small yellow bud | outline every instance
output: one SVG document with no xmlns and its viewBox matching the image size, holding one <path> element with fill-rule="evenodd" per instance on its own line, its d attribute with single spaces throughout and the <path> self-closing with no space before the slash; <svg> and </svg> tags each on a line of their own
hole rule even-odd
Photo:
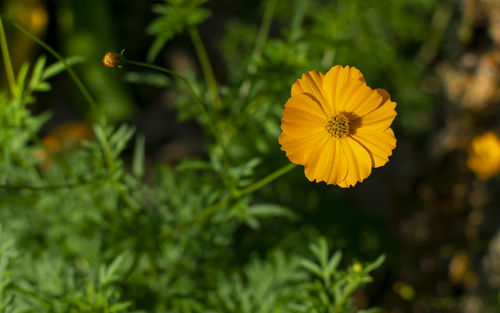
<svg viewBox="0 0 500 313">
<path fill-rule="evenodd" d="M 361 264 L 357 262 L 355 264 L 354 263 L 352 268 L 355 273 L 358 273 L 362 271 L 362 269 L 363 269 Z"/>
<path fill-rule="evenodd" d="M 114 68 L 119 68 L 122 60 L 122 56 L 120 53 L 112 52 L 107 52 L 104 56 L 102 60 L 102 62 L 106 67 L 111 69 Z"/>
</svg>

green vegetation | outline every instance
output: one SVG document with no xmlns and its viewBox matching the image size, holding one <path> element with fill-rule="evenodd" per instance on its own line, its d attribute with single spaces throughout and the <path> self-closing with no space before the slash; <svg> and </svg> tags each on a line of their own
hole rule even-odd
<svg viewBox="0 0 500 313">
<path fill-rule="evenodd" d="M 473 296 L 483 301 L 484 312 L 495 312 L 500 306 L 497 293 L 482 281 L 482 257 L 495 249 L 487 246 L 493 235 L 491 226 L 481 234 L 477 214 L 487 215 L 496 202 L 476 199 L 494 199 L 495 186 L 475 181 L 465 166 L 466 143 L 471 134 L 496 124 L 493 119 L 484 127 L 473 121 L 482 114 L 443 106 L 446 96 L 439 92 L 437 66 L 443 59 L 458 63 L 461 44 L 450 33 L 467 26 L 454 2 L 434 0 L 264 1 L 235 0 L 227 11 L 212 0 L 166 0 L 149 3 L 138 19 L 144 27 L 135 33 L 128 18 L 140 9 L 98 1 L 59 1 L 48 11 L 54 23 L 45 36 L 15 20 L 7 9 L 0 28 L 3 62 L 0 95 L 0 313 L 46 312 L 293 313 L 368 313 L 415 308 L 432 312 L 454 312 Z M 385 168 L 375 170 L 367 181 L 349 190 L 307 182 L 302 168 L 291 164 L 278 144 L 283 106 L 297 77 L 313 68 L 324 73 L 334 64 L 357 66 L 370 85 L 387 89 L 397 104 L 398 116 L 393 127 L 399 144 Z M 464 131 L 454 148 L 439 153 L 448 141 L 433 141 L 447 119 L 478 128 Z M 149 109 L 159 115 L 166 110 L 177 117 L 161 124 L 162 139 L 150 139 L 152 132 L 145 127 L 154 117 L 137 118 Z M 121 69 L 105 69 L 97 55 L 124 49 Z M 32 58 L 12 48 L 22 40 L 31 43 Z M 468 238 L 470 225 L 480 234 Z M 475 275 L 475 285 L 465 278 L 470 272 Z M 164 148 L 169 139 L 176 144 L 174 148 Z M 477 192 L 470 199 L 463 190 Z"/>
</svg>

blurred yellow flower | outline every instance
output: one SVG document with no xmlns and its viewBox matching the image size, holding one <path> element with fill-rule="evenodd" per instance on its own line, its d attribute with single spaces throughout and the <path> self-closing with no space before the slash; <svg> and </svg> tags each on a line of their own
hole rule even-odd
<svg viewBox="0 0 500 313">
<path fill-rule="evenodd" d="M 52 164 L 52 155 L 58 154 L 70 151 L 80 145 L 84 141 L 92 138 L 93 134 L 91 126 L 84 122 L 69 122 L 61 125 L 48 135 L 41 140 L 45 149 L 40 149 L 35 151 L 35 157 L 43 161 L 39 167 L 43 170 L 48 170 Z"/>
<path fill-rule="evenodd" d="M 325 75 L 314 70 L 304 75 L 293 84 L 290 97 L 285 105 L 281 126 L 282 132 L 279 138 L 280 146 L 291 162 L 305 166 L 305 175 L 311 181 L 324 182 L 342 187 L 349 187 L 361 182 L 370 175 L 372 168 L 381 167 L 386 163 L 396 145 L 396 139 L 390 126 L 396 115 L 395 109 L 396 103 L 390 100 L 390 96 L 385 90 L 368 87 L 361 72 L 355 67 L 334 66 Z"/>
<path fill-rule="evenodd" d="M 478 136 L 474 137 L 471 144 L 471 148 L 469 151 L 469 155 L 467 162 L 468 167 L 476 174 L 479 179 L 486 180 L 494 176 L 500 172 L 500 138 L 494 133 L 490 131 Z"/>
</svg>

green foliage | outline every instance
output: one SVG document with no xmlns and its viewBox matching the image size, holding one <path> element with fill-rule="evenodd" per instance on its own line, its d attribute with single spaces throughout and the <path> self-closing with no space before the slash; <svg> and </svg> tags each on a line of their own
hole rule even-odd
<svg viewBox="0 0 500 313">
<path fill-rule="evenodd" d="M 310 248 L 314 256 L 314 260 L 302 259 L 300 264 L 318 279 L 304 284 L 304 292 L 301 293 L 299 299 L 294 305 L 296 312 L 351 312 L 356 311 L 351 297 L 353 293 L 362 286 L 373 281 L 369 273 L 380 266 L 386 257 L 381 256 L 375 261 L 364 266 L 357 262 L 353 263 L 347 271 L 341 271 L 337 269 L 341 259 L 341 252 L 336 252 L 330 258 L 328 255 L 328 247 L 325 239 L 320 239 L 317 244 L 312 244 Z M 368 312 L 368 311 L 363 310 L 358 312 Z M 374 309 L 369 312 L 376 312 Z"/>
<path fill-rule="evenodd" d="M 242 273 L 236 273 L 229 277 L 221 277 L 218 283 L 218 287 L 211 297 L 211 306 L 220 309 L 213 312 L 237 312 L 248 313 L 287 312 L 290 302 L 296 299 L 296 295 L 301 290 L 296 286 L 307 278 L 307 274 L 299 270 L 297 258 L 293 258 L 284 254 L 283 252 L 279 251 L 272 254 L 270 260 L 264 261 L 257 259 L 252 260 L 244 269 Z"/>
<path fill-rule="evenodd" d="M 329 257 L 326 239 L 322 238 L 316 243 L 311 245 L 312 258 L 302 258 L 287 255 L 281 251 L 274 252 L 269 260 L 265 261 L 255 259 L 248 265 L 241 274 L 234 274 L 229 278 L 221 277 L 216 291 L 210 298 L 213 306 L 223 308 L 214 312 L 268 313 L 273 312 L 310 312 L 314 313 L 325 312 L 339 313 L 344 312 L 376 312 L 376 310 L 355 310 L 351 297 L 352 293 L 364 285 L 372 281 L 369 272 L 380 266 L 385 258 L 381 257 L 364 267 L 360 263 L 355 263 L 346 271 L 339 270 L 338 266 L 341 261 L 341 253 L 337 251 Z"/>
<path fill-rule="evenodd" d="M 231 196 L 226 185 L 232 182 L 223 180 L 224 165 L 214 152 L 210 161 L 186 160 L 173 169 L 161 165 L 155 170 L 151 184 L 143 184 L 145 155 L 144 137 L 137 136 L 130 172 L 121 156 L 134 134 L 133 128 L 124 125 L 117 127 L 104 124 L 93 125 L 94 138 L 80 143 L 82 148 L 59 155 L 56 151 L 50 156 L 53 164 L 47 168 L 40 167 L 45 160 L 35 157 L 37 151 L 47 149 L 37 135 L 47 116 L 32 116 L 24 104 L 34 100 L 34 91 L 51 89 L 44 77 L 52 76 L 59 67 L 58 63 L 45 68 L 45 59 L 41 57 L 30 76 L 23 70 L 18 81 L 20 98 L 2 97 L 2 122 L 6 131 L 2 132 L 1 143 L 3 147 L 0 198 L 0 217 L 2 221 L 0 259 L 0 306 L 4 312 L 133 312 L 153 310 L 161 312 L 300 312 L 306 307 L 324 309 L 335 305 L 339 308 L 348 307 L 350 293 L 368 281 L 366 274 L 335 271 L 326 273 L 328 282 L 338 281 L 342 297 L 331 303 L 317 303 L 322 291 L 314 288 L 321 283 L 310 268 L 300 266 L 301 262 L 298 253 L 284 253 L 277 249 L 268 260 L 255 258 L 241 270 L 227 254 L 227 249 L 233 242 L 233 233 L 242 222 L 258 230 L 262 219 L 299 218 L 290 209 L 280 205 L 253 202 L 250 195 Z M 236 180 L 235 188 L 246 188 L 255 181 L 255 170 L 261 163 L 258 157 L 230 167 L 230 178 Z M 209 207 L 216 208 L 211 219 L 204 223 L 200 216 Z M 315 264 L 304 259 L 302 264 Z"/>
<path fill-rule="evenodd" d="M 106 312 L 112 313 L 117 312 L 124 312 L 132 303 L 119 301 L 120 291 L 116 284 L 123 277 L 123 273 L 130 267 L 130 263 L 126 263 L 127 254 L 120 255 L 107 266 L 101 264 L 98 273 L 87 267 L 84 271 L 85 264 L 80 264 L 80 271 L 76 271 L 73 267 L 68 268 L 65 261 L 53 255 L 43 254 L 37 258 L 23 254 L 14 248 L 11 241 L 1 247 L 0 254 L 0 311 L 5 312 Z M 29 259 L 22 259 L 29 256 Z"/>
<path fill-rule="evenodd" d="M 210 15 L 209 11 L 201 7 L 207 0 L 164 0 L 164 4 L 153 6 L 153 11 L 160 16 L 155 19 L 149 26 L 147 30 L 149 35 L 154 35 L 156 38 L 151 47 L 148 54 L 147 59 L 150 63 L 154 61 L 166 43 L 179 33 L 183 31 L 186 27 L 195 26 L 207 19 Z"/>
<path fill-rule="evenodd" d="M 12 308 L 13 296 L 7 290 L 12 281 L 9 265 L 13 256 L 12 245 L 13 245 L 12 241 L 8 241 L 0 232 L 1 245 L 0 243 L 0 312 L 7 312 L 7 308 Z"/>
<path fill-rule="evenodd" d="M 334 64 L 351 64 L 360 68 L 369 80 L 387 87 L 401 106 L 402 126 L 412 131 L 418 120 L 414 115 L 427 114 L 433 107 L 428 94 L 406 92 L 423 78 L 425 65 L 415 58 L 429 30 L 425 18 L 431 15 L 437 0 L 407 2 L 394 0 L 381 4 L 364 0 L 323 2 L 323 1 L 267 2 L 256 15 L 275 18 L 276 28 L 269 37 L 264 27 L 242 19 L 228 21 L 226 33 L 216 38 L 229 69 L 228 80 L 220 85 L 221 104 L 216 106 L 206 84 L 192 72 L 182 73 L 209 113 L 203 115 L 183 82 L 152 73 L 127 72 L 126 80 L 168 89 L 176 93 L 175 102 L 181 120 L 195 120 L 206 134 L 206 152 L 202 157 L 182 160 L 175 166 L 149 163 L 145 137 L 135 133 L 134 127 L 101 121 L 92 126 L 94 137 L 78 143 L 77 148 L 66 151 L 50 151 L 38 135 L 50 114 L 33 115 L 26 106 L 35 101 L 36 92 L 52 91 L 48 80 L 65 69 L 60 62 L 47 66 L 46 58 L 40 57 L 32 68 L 26 65 L 19 69 L 14 98 L 0 92 L 0 224 L 0 312 L 168 312 L 319 313 L 376 312 L 372 310 L 359 311 L 354 304 L 353 293 L 372 281 L 369 273 L 380 266 L 384 256 L 368 264 L 343 262 L 341 252 L 330 253 L 326 239 L 318 239 L 305 251 L 310 238 L 298 238 L 293 248 L 277 240 L 265 248 L 265 258 L 235 249 L 240 243 L 238 232 L 244 230 L 256 234 L 265 226 L 278 233 L 280 223 L 302 223 L 301 214 L 284 204 L 283 198 L 301 192 L 288 183 L 253 194 L 268 183 L 259 179 L 285 162 L 276 141 L 280 131 L 281 111 L 292 84 L 301 74 L 312 69 L 325 71 Z M 153 61 L 168 41 L 205 21 L 210 15 L 202 0 L 166 0 L 152 8 L 157 15 L 146 31 L 155 38 L 147 59 Z M 287 224 L 287 237 L 296 238 L 296 224 Z M 415 48 L 395 63 L 402 51 Z M 70 58 L 71 65 L 82 61 L 78 58 Z M 407 20 L 411 20 L 407 27 L 399 27 Z M 48 158 L 52 165 L 44 166 Z"/>
</svg>

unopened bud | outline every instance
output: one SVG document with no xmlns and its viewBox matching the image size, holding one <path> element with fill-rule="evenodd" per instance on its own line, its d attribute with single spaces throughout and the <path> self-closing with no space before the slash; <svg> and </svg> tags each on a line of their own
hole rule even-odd
<svg viewBox="0 0 500 313">
<path fill-rule="evenodd" d="M 102 62 L 106 67 L 111 69 L 118 68 L 119 68 L 122 60 L 122 56 L 120 53 L 112 52 L 107 52 L 104 56 L 102 60 Z"/>
<path fill-rule="evenodd" d="M 361 264 L 357 262 L 353 264 L 352 268 L 355 273 L 357 273 L 361 272 L 363 268 Z"/>
</svg>

